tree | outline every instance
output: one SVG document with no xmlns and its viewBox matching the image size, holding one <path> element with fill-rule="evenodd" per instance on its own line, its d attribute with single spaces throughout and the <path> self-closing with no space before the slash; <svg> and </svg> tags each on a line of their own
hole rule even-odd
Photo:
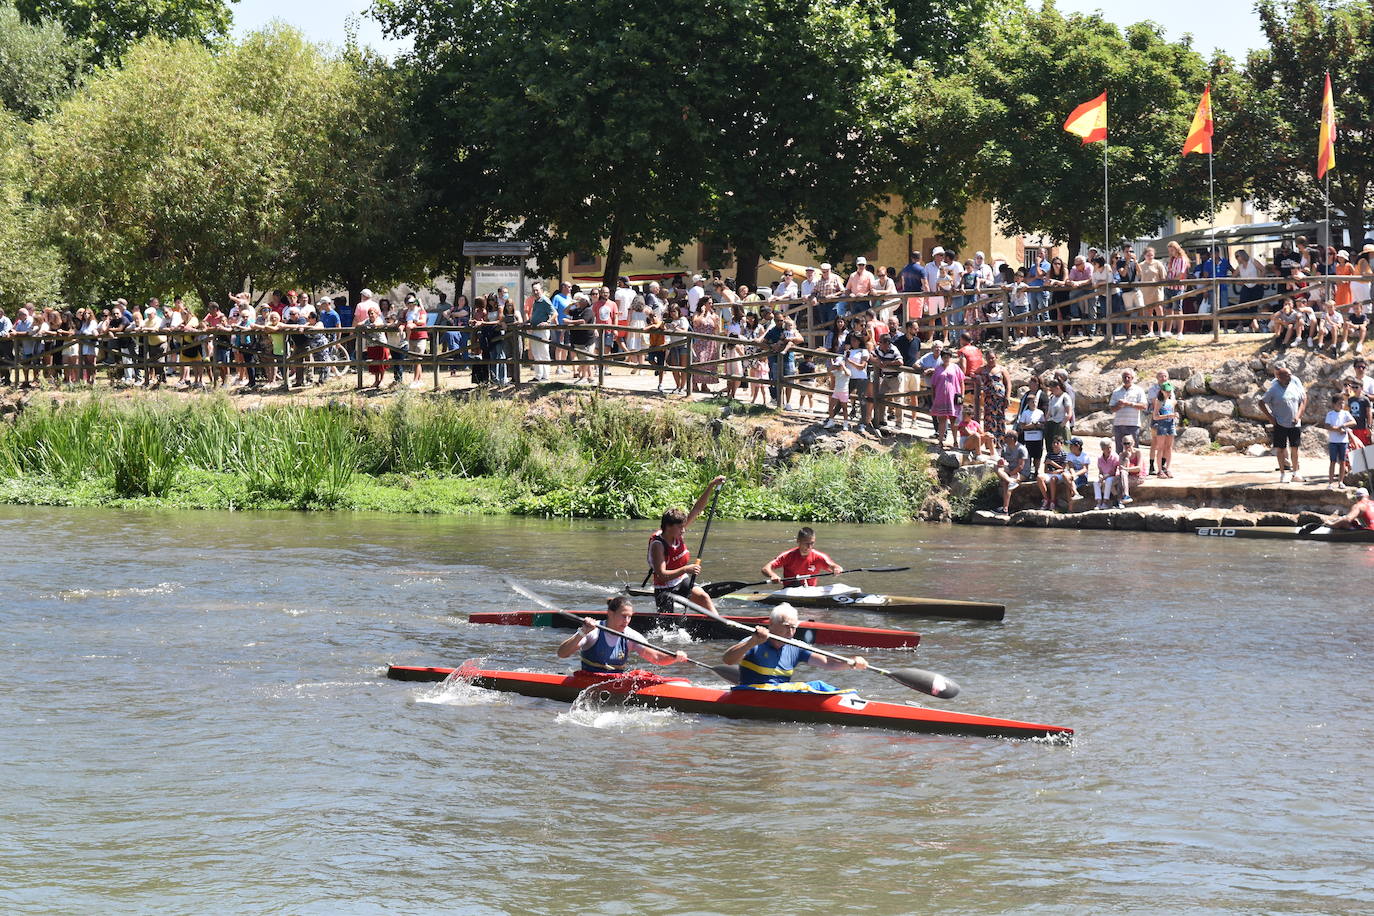
<svg viewBox="0 0 1374 916">
<path fill-rule="evenodd" d="M 1166 42 L 1154 23 L 1138 23 L 1122 32 L 1097 14 L 1064 16 L 1048 0 L 1040 10 L 1024 9 L 989 28 L 984 41 L 971 52 L 969 78 L 974 94 L 988 100 L 975 129 L 979 147 L 971 165 L 972 190 L 998 204 L 998 219 L 1005 231 L 1016 233 L 1047 232 L 1076 252 L 1085 237 L 1097 240 L 1102 227 L 1103 145 L 1085 144 L 1061 128 L 1072 108 L 1105 90 L 1108 94 L 1111 240 L 1153 234 L 1169 213 L 1194 219 L 1208 213 L 1206 163 L 1199 157 L 1182 158 L 1179 151 L 1208 73 L 1202 59 L 1186 42 Z M 1225 199 L 1239 181 L 1219 174 L 1218 199 Z M 1214 91 L 1214 110 L 1225 110 L 1228 102 Z M 1200 168 L 1205 180 L 1195 179 Z"/>
<path fill-rule="evenodd" d="M 1331 74 L 1337 119 L 1336 167 L 1329 173 L 1333 222 L 1349 227 L 1354 245 L 1359 243 L 1374 219 L 1374 133 L 1369 126 L 1374 120 L 1374 8 L 1366 1 L 1330 3 L 1311 0 L 1263 0 L 1256 7 L 1269 47 L 1252 52 L 1245 72 L 1243 104 L 1239 105 L 1237 133 L 1244 137 L 1239 168 L 1252 177 L 1250 192 L 1260 205 L 1291 219 L 1320 220 L 1325 216 L 1325 182 L 1318 182 L 1315 173 L 1319 122 L 1325 73 Z"/>
<path fill-rule="evenodd" d="M 14 0 L 17 8 L 28 22 L 56 21 L 71 36 L 88 43 L 91 66 L 105 66 L 118 63 L 129 48 L 145 37 L 158 37 L 170 40 L 187 39 L 206 44 L 214 43 L 228 35 L 232 17 L 227 0 Z"/>
<path fill-rule="evenodd" d="M 534 242 L 545 267 L 572 250 L 605 251 L 605 280 L 613 285 L 627 246 L 687 241 L 701 224 L 700 212 L 707 196 L 701 159 L 711 138 L 695 111 L 689 72 L 733 37 L 722 11 L 682 0 L 647 4 L 626 0 L 531 0 L 518 4 L 481 0 L 458 0 L 440 5 L 427 0 L 379 0 L 373 11 L 392 34 L 413 38 L 414 52 L 405 65 L 414 69 L 430 176 L 462 181 L 439 190 L 450 213 L 468 224 L 502 225 Z"/>
<path fill-rule="evenodd" d="M 14 6 L 0 0 L 0 108 L 6 108 L 29 120 L 43 116 L 52 110 L 60 99 L 71 91 L 84 64 L 84 55 L 80 45 L 69 38 L 58 23 L 48 20 L 34 24 L 24 21 Z"/>
<path fill-rule="evenodd" d="M 0 303 L 13 315 L 15 309 L 27 301 L 50 302 L 58 298 L 62 277 L 62 264 L 58 252 L 42 242 L 38 213 L 24 192 L 28 185 L 27 126 L 15 115 L 0 111 Z"/>
</svg>

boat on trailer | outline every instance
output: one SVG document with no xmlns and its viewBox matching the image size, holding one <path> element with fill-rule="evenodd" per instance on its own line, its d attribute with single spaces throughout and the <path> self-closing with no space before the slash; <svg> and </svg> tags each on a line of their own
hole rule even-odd
<svg viewBox="0 0 1374 916">
<path fill-rule="evenodd" d="M 854 693 L 819 693 L 706 687 L 637 670 L 619 675 L 579 672 L 568 675 L 547 673 L 489 670 L 465 666 L 459 669 L 392 665 L 386 676 L 399 681 L 441 682 L 456 674 L 476 687 L 571 703 L 588 689 L 596 699 L 636 706 L 734 718 L 835 725 L 846 725 L 935 734 L 1007 738 L 1072 738 L 1072 728 L 865 699 Z"/>
<path fill-rule="evenodd" d="M 921 634 L 908 630 L 862 627 L 808 620 L 801 622 L 795 638 L 817 645 L 836 645 L 869 648 L 911 648 L 919 645 Z M 635 612 L 634 627 L 646 633 L 653 629 L 680 629 L 695 639 L 740 639 L 740 632 L 703 614 L 666 614 L 651 612 Z M 516 611 L 512 612 L 474 612 L 467 617 L 470 623 L 573 629 L 579 626 L 576 622 L 558 613 L 539 611 Z M 749 626 L 769 626 L 768 616 L 746 616 L 724 615 L 726 619 Z M 606 620 L 607 611 L 576 612 L 599 621 Z"/>
</svg>

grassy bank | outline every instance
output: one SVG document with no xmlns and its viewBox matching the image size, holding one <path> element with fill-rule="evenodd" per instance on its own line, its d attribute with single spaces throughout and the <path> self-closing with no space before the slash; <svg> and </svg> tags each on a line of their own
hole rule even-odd
<svg viewBox="0 0 1374 916">
<path fill-rule="evenodd" d="M 782 462 L 767 462 L 764 441 L 744 425 L 712 423 L 698 413 L 675 409 L 642 410 L 617 400 L 587 396 L 544 401 L 406 398 L 380 409 L 348 405 L 311 406 L 285 405 L 242 411 L 225 400 L 119 402 L 97 399 L 27 409 L 0 430 L 0 501 L 26 504 L 241 509 L 346 509 L 425 513 L 509 513 L 555 517 L 650 518 L 669 505 L 687 505 L 713 475 L 730 477 L 716 512 L 726 518 L 823 521 L 894 522 L 911 518 L 930 490 L 923 451 L 911 450 L 898 457 L 801 455 Z"/>
</svg>

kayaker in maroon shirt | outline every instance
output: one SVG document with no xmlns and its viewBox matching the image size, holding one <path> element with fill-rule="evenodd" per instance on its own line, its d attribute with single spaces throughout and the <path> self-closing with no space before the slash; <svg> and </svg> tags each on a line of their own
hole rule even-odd
<svg viewBox="0 0 1374 916">
<path fill-rule="evenodd" d="M 772 582 L 782 582 L 786 580 L 789 586 L 797 585 L 814 586 L 818 583 L 814 575 L 819 572 L 843 573 L 843 568 L 831 560 L 826 554 L 814 549 L 816 538 L 814 531 L 809 527 L 802 527 L 797 534 L 797 547 L 787 550 L 762 567 L 760 572 Z"/>
</svg>

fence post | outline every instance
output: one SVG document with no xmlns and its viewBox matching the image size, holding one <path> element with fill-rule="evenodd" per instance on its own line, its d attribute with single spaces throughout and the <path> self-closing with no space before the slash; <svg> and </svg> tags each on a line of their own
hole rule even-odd
<svg viewBox="0 0 1374 916">
<path fill-rule="evenodd" d="M 1212 338 L 1214 343 L 1220 343 L 1220 316 L 1219 311 L 1220 298 L 1218 294 L 1219 286 L 1215 277 L 1211 278 L 1211 285 L 1208 297 L 1210 301 L 1211 307 Z"/>
<path fill-rule="evenodd" d="M 684 338 L 685 348 L 685 355 L 684 372 L 686 383 L 686 390 L 689 398 L 693 391 L 694 383 L 692 368 L 693 357 L 692 348 L 692 340 L 689 338 Z M 670 352 L 672 347 L 670 344 Z"/>
<path fill-rule="evenodd" d="M 292 345 L 291 335 L 283 335 L 283 356 L 282 360 L 283 368 L 283 385 L 285 392 L 290 393 L 292 390 L 291 377 L 291 367 Z"/>
<path fill-rule="evenodd" d="M 1012 343 L 1010 335 L 1010 312 L 1012 301 L 1010 293 L 1004 290 L 997 294 L 1004 298 L 1001 310 L 1001 334 L 1004 348 L 1009 348 Z"/>
<path fill-rule="evenodd" d="M 596 334 L 597 360 L 597 386 L 604 389 L 604 376 L 605 366 L 604 362 L 605 354 L 605 332 L 598 327 Z"/>
<path fill-rule="evenodd" d="M 356 325 L 353 331 L 353 358 L 356 374 L 356 389 L 361 390 L 364 386 L 364 365 L 363 361 L 365 348 L 362 334 L 358 331 Z"/>
<path fill-rule="evenodd" d="M 440 374 L 440 332 L 431 328 L 430 333 L 430 348 L 433 365 L 433 390 L 437 392 L 441 389 Z M 444 339 L 446 340 L 446 332 L 444 332 Z"/>
<path fill-rule="evenodd" d="M 511 383 L 518 388 L 521 383 L 521 368 L 523 360 L 523 349 L 525 341 L 520 331 L 520 325 L 511 325 L 508 330 L 509 340 L 506 348 L 513 353 L 513 360 L 511 376 Z"/>
</svg>

